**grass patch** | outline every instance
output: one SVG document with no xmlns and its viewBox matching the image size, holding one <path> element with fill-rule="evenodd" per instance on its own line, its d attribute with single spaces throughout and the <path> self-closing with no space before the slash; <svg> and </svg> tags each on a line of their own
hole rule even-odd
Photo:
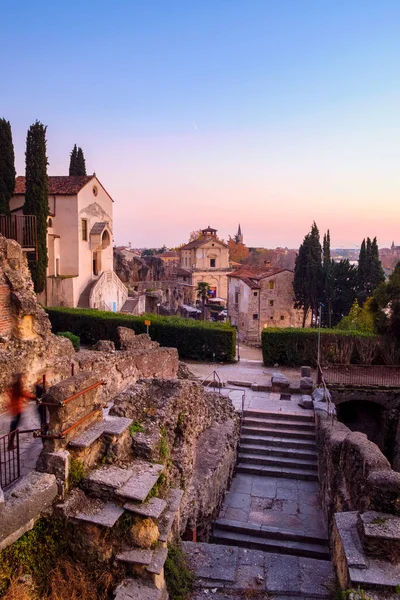
<svg viewBox="0 0 400 600">
<path fill-rule="evenodd" d="M 129 427 L 129 431 L 131 436 L 133 437 L 135 433 L 140 433 L 145 431 L 145 429 L 143 425 L 138 421 L 134 421 Z"/>
<path fill-rule="evenodd" d="M 168 549 L 168 555 L 165 564 L 165 577 L 167 587 L 171 600 L 186 600 L 194 589 L 195 576 L 187 565 L 185 556 L 181 547 L 177 545 L 170 545 Z"/>
<path fill-rule="evenodd" d="M 86 475 L 86 471 L 85 467 L 81 461 L 72 457 L 70 463 L 70 467 L 68 479 L 68 489 L 69 491 L 74 488 L 78 486 L 85 477 Z"/>
<path fill-rule="evenodd" d="M 388 520 L 387 518 L 377 517 L 371 521 L 371 524 L 374 525 L 384 525 Z"/>
</svg>

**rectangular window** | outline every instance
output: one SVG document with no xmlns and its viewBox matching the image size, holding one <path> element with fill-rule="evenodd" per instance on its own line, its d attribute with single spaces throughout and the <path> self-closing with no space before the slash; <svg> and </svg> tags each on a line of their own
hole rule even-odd
<svg viewBox="0 0 400 600">
<path fill-rule="evenodd" d="M 285 317 L 282 315 L 280 316 L 280 320 L 284 320 Z"/>
<path fill-rule="evenodd" d="M 215 268 L 216 264 L 216 259 L 212 258 L 210 260 L 210 268 Z"/>
<path fill-rule="evenodd" d="M 253 320 L 258 320 L 258 314 L 253 314 Z"/>
<path fill-rule="evenodd" d="M 83 219 L 81 220 L 82 234 L 82 240 L 84 241 L 88 241 L 88 221 L 87 219 Z"/>
<path fill-rule="evenodd" d="M 269 300 L 269 306 L 272 306 L 270 307 L 274 306 L 274 300 Z"/>
<path fill-rule="evenodd" d="M 258 296 L 258 292 L 254 292 L 254 296 L 257 297 Z"/>
<path fill-rule="evenodd" d="M 275 282 L 274 281 L 270 281 L 269 284 L 269 289 L 272 290 L 273 290 L 275 286 Z"/>
<path fill-rule="evenodd" d="M 238 304 L 239 300 L 239 292 L 235 292 L 235 304 Z"/>
</svg>

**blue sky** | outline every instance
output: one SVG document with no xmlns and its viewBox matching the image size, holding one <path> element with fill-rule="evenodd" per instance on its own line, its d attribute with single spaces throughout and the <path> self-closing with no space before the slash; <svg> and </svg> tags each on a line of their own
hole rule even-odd
<svg viewBox="0 0 400 600">
<path fill-rule="evenodd" d="M 212 224 L 225 239 L 241 222 L 247 244 L 297 247 L 315 218 L 321 230 L 330 227 L 333 246 L 358 245 L 363 237 L 377 235 L 380 245 L 388 245 L 399 232 L 400 48 L 400 5 L 399 1 L 320 0 L 140 0 L 108 2 L 16 1 L 2 0 L 0 114 L 11 121 L 17 158 L 17 172 L 23 174 L 26 130 L 37 118 L 48 125 L 49 174 L 67 174 L 69 153 L 75 142 L 84 149 L 89 173 L 94 170 L 115 199 L 114 230 L 116 243 L 132 242 L 133 246 L 176 245 L 186 240 L 192 230 Z"/>
</svg>

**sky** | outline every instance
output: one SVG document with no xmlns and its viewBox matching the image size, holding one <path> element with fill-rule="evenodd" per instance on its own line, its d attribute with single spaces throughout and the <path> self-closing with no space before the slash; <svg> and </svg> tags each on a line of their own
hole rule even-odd
<svg viewBox="0 0 400 600">
<path fill-rule="evenodd" d="M 75 143 L 84 150 L 88 173 L 95 172 L 114 200 L 114 238 L 117 245 L 132 243 L 133 247 L 176 246 L 188 240 L 191 231 L 212 225 L 223 239 L 235 233 L 240 222 L 246 245 L 297 248 L 315 220 L 322 234 L 329 227 L 332 247 L 356 248 L 364 237 L 377 237 L 380 247 L 400 242 L 400 1 L 394 0 L 141 0 L 51 0 L 1 0 L 0 116 L 11 121 L 18 174 L 24 174 L 26 131 L 36 118 L 47 125 L 48 175 L 68 175 L 69 155 Z"/>
</svg>

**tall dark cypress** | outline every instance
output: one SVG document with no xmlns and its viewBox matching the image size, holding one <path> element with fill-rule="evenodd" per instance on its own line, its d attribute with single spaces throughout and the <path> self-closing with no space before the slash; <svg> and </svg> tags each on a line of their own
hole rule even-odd
<svg viewBox="0 0 400 600">
<path fill-rule="evenodd" d="M 14 149 L 12 139 L 11 127 L 10 122 L 2 118 L 0 121 L 0 214 L 4 214 L 8 215 L 10 212 L 9 202 L 13 194 L 15 185 L 15 164 Z"/>
<path fill-rule="evenodd" d="M 48 128 L 37 120 L 29 129 L 27 135 L 26 158 L 26 184 L 25 203 L 23 209 L 24 214 L 36 216 L 38 253 L 37 260 L 35 255 L 28 257 L 30 268 L 35 290 L 38 294 L 45 290 L 46 280 L 46 271 L 48 262 L 47 247 L 47 220 L 49 212 L 48 197 L 48 186 L 46 144 L 46 129 Z"/>
<path fill-rule="evenodd" d="M 79 147 L 77 152 L 76 167 L 76 175 L 81 176 L 86 176 L 86 167 L 84 155 L 82 150 L 83 149 Z"/>
<path fill-rule="evenodd" d="M 384 272 L 379 257 L 379 251 L 376 237 L 371 241 L 369 237 L 366 240 L 364 239 L 361 246 L 358 265 L 358 295 L 357 293 L 359 304 L 362 306 L 368 297 L 372 295 L 373 291 L 385 280 Z"/>
<path fill-rule="evenodd" d="M 69 176 L 75 176 L 78 174 L 77 171 L 77 158 L 78 150 L 76 144 L 75 144 L 72 151 L 70 155 Z"/>
<path fill-rule="evenodd" d="M 299 249 L 295 264 L 293 285 L 295 296 L 295 308 L 303 308 L 303 326 L 304 328 L 308 312 L 311 311 L 312 317 L 312 321 L 316 319 L 323 289 L 322 262 L 322 251 L 320 241 L 319 232 L 315 221 L 311 228 L 311 232 L 306 235 Z"/>
</svg>

